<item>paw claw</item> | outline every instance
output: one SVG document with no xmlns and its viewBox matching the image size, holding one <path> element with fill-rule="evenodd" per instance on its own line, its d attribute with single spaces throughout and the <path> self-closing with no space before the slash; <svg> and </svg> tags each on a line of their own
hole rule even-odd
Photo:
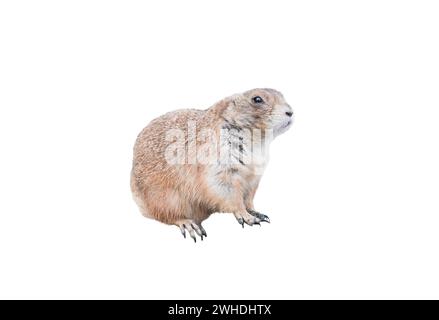
<svg viewBox="0 0 439 320">
<path fill-rule="evenodd" d="M 193 241 L 196 242 L 196 239 L 195 234 L 193 230 L 190 230 L 189 233 L 191 238 L 195 240 Z"/>
<path fill-rule="evenodd" d="M 179 227 L 184 238 L 186 238 L 185 225 L 184 224 L 180 226 Z"/>
<path fill-rule="evenodd" d="M 187 230 L 190 236 L 194 241 L 196 244 L 196 235 L 198 235 L 203 241 L 205 236 L 207 237 L 207 234 L 203 227 L 199 224 L 198 224 L 191 220 L 187 219 L 183 220 L 180 220 L 175 224 L 179 227 L 182 234 L 185 239 L 186 237 L 186 232 Z"/>
<path fill-rule="evenodd" d="M 246 212 L 242 213 L 235 213 L 235 216 L 239 224 L 241 224 L 244 229 L 244 224 L 251 226 L 255 224 L 259 224 L 260 220 L 259 218 L 253 216 Z"/>
<path fill-rule="evenodd" d="M 265 222 L 270 223 L 270 218 L 266 215 L 258 212 L 254 210 L 248 209 L 247 208 L 248 213 L 257 218 L 261 221 L 259 222 Z"/>
</svg>

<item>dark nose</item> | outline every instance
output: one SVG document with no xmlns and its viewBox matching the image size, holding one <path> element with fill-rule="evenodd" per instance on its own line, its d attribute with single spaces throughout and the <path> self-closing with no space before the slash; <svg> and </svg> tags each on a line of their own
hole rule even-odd
<svg viewBox="0 0 439 320">
<path fill-rule="evenodd" d="M 286 115 L 290 117 L 292 117 L 293 113 L 294 112 L 286 112 Z"/>
</svg>

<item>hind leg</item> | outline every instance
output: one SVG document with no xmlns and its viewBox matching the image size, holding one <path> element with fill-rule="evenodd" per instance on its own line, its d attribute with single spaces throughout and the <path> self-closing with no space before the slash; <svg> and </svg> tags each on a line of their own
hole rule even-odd
<svg viewBox="0 0 439 320">
<path fill-rule="evenodd" d="M 209 216 L 207 214 L 201 207 L 189 204 L 188 200 L 175 191 L 171 190 L 149 190 L 145 195 L 143 203 L 142 203 L 147 212 L 146 216 L 170 225 L 175 225 L 179 227 L 182 234 L 186 238 L 186 230 L 192 239 L 196 242 L 196 234 L 202 239 L 207 236 L 206 232 L 200 223 Z"/>
<path fill-rule="evenodd" d="M 177 221 L 176 225 L 180 228 L 182 234 L 186 239 L 186 231 L 188 231 L 190 236 L 196 242 L 195 234 L 197 234 L 203 241 L 203 237 L 207 237 L 207 234 L 201 223 L 208 218 L 210 214 L 207 209 L 200 205 L 192 205 L 190 212 L 191 219 L 184 219 Z"/>
</svg>

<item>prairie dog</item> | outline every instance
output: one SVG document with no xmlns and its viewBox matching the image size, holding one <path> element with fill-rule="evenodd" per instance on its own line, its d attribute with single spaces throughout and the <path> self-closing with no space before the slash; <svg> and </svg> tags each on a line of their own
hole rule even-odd
<svg viewBox="0 0 439 320">
<path fill-rule="evenodd" d="M 218 102 L 206 110 L 186 109 L 170 112 L 155 119 L 138 135 L 134 148 L 134 156 L 131 174 L 131 188 L 133 196 L 143 215 L 170 225 L 177 225 L 185 238 L 187 231 L 196 243 L 196 234 L 202 239 L 207 235 L 201 223 L 215 212 L 233 213 L 239 223 L 243 226 L 269 222 L 269 217 L 254 210 L 253 200 L 261 177 L 268 160 L 268 146 L 275 137 L 288 130 L 293 122 L 293 112 L 281 93 L 273 89 L 253 89 L 240 94 L 233 95 Z"/>
</svg>

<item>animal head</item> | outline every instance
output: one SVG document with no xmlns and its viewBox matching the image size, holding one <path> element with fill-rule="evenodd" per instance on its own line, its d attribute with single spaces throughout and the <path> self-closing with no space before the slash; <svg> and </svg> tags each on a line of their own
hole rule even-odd
<svg viewBox="0 0 439 320">
<path fill-rule="evenodd" d="M 232 126 L 242 128 L 268 130 L 273 130 L 274 135 L 276 136 L 288 130 L 293 122 L 293 113 L 292 109 L 285 100 L 281 93 L 273 89 L 265 89 L 254 89 L 229 97 L 222 113 L 224 120 Z"/>
</svg>

